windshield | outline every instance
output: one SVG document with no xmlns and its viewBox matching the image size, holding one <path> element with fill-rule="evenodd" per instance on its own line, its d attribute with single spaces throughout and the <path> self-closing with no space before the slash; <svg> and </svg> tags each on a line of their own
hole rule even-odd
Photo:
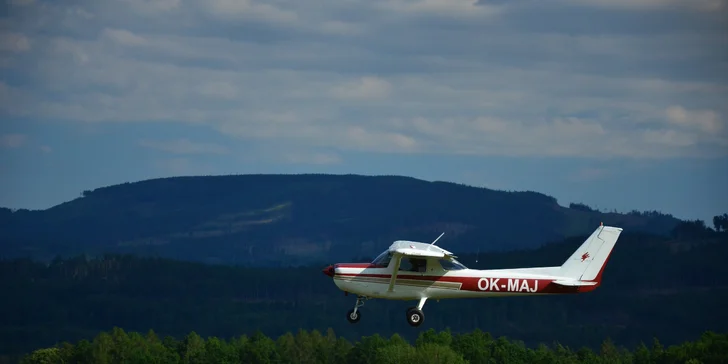
<svg viewBox="0 0 728 364">
<path fill-rule="evenodd" d="M 440 259 L 439 262 L 443 269 L 448 271 L 468 269 L 468 268 L 454 258 L 452 259 Z M 392 253 L 387 250 L 383 252 L 372 261 L 372 264 L 381 267 L 388 267 L 390 262 L 392 258 Z M 401 265 L 400 270 L 406 270 Z M 405 261 L 403 258 L 403 264 Z"/>
<path fill-rule="evenodd" d="M 443 269 L 450 271 L 451 270 L 458 270 L 467 269 L 466 267 L 455 259 L 454 258 L 450 260 L 446 259 L 442 259 L 441 258 L 440 263 Z"/>
<path fill-rule="evenodd" d="M 372 264 L 379 266 L 386 267 L 388 266 L 391 260 L 392 256 L 392 255 L 388 250 L 383 252 L 376 258 L 375 258 Z"/>
</svg>

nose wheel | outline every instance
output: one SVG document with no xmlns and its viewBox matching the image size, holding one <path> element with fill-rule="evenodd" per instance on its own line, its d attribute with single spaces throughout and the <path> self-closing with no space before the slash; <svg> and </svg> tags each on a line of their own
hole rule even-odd
<svg viewBox="0 0 728 364">
<path fill-rule="evenodd" d="M 357 299 L 356 303 L 354 308 L 348 311 L 347 315 L 347 319 L 351 324 L 356 323 L 360 320 L 361 316 L 361 314 L 359 310 L 359 308 L 363 306 L 365 301 L 369 298 L 361 296 L 360 296 Z"/>
<path fill-rule="evenodd" d="M 361 314 L 358 310 L 354 309 L 351 309 L 347 314 L 347 319 L 351 324 L 356 323 L 360 320 L 361 316 Z"/>
</svg>

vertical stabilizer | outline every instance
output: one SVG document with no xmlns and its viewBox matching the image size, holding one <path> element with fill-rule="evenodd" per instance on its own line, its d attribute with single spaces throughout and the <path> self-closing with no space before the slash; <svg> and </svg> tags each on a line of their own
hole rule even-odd
<svg viewBox="0 0 728 364">
<path fill-rule="evenodd" d="M 601 226 L 594 231 L 560 268 L 560 275 L 578 280 L 599 282 L 601 279 L 601 274 L 612 251 L 622 231 L 621 227 Z"/>
</svg>

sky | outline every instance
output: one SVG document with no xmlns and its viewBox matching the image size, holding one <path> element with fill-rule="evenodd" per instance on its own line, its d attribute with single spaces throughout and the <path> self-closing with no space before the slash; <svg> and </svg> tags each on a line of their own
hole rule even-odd
<svg viewBox="0 0 728 364">
<path fill-rule="evenodd" d="M 5 0 L 0 20 L 0 207 L 44 209 L 78 197 L 83 190 L 166 176 L 265 173 L 395 174 L 511 191 L 530 190 L 552 195 L 563 205 L 577 201 L 609 211 L 658 210 L 682 218 L 711 220 L 728 209 L 728 0 L 269 0 Z"/>
</svg>

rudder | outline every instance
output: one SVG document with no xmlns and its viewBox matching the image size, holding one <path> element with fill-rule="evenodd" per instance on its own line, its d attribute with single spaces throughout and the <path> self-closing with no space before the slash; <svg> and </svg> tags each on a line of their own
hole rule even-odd
<svg viewBox="0 0 728 364">
<path fill-rule="evenodd" d="M 622 228 L 600 225 L 568 259 L 564 263 L 560 269 L 561 275 L 570 278 L 585 281 L 600 281 L 603 269 L 622 231 Z"/>
</svg>

